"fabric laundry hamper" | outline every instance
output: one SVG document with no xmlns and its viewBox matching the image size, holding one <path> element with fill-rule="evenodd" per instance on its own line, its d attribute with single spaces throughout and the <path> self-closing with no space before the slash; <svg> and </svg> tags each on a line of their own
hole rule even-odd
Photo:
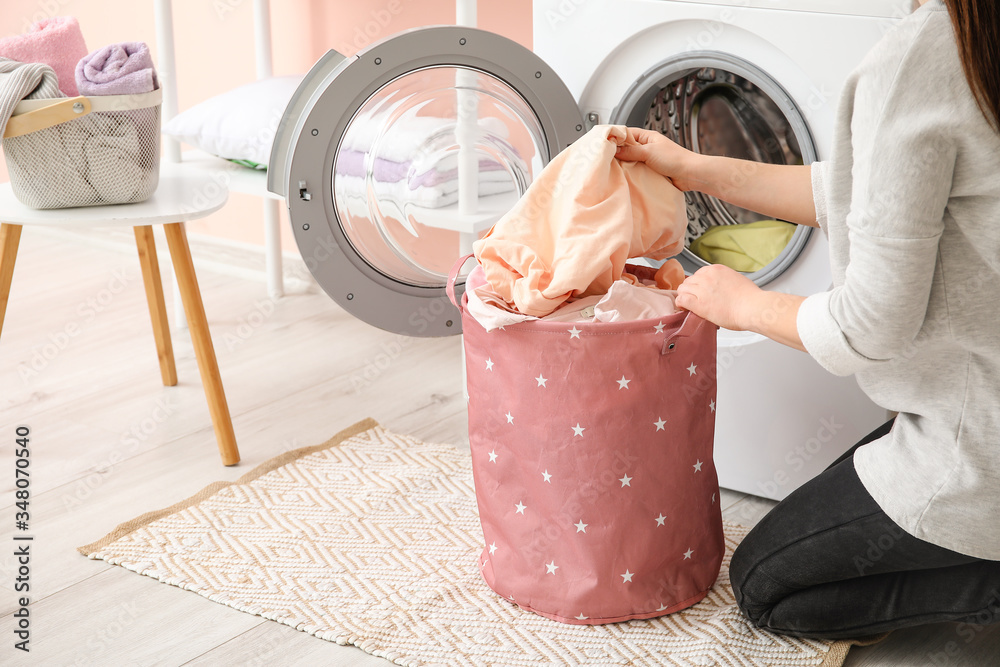
<svg viewBox="0 0 1000 667">
<path fill-rule="evenodd" d="M 13 193 L 23 205 L 36 209 L 49 209 L 143 202 L 153 194 L 159 182 L 160 108 L 162 92 L 158 89 L 145 94 L 24 100 L 15 107 L 2 142 Z"/>
<path fill-rule="evenodd" d="M 718 482 L 713 462 L 716 380 L 716 326 L 685 311 L 659 319 L 609 323 L 524 322 L 488 332 L 467 312 L 465 295 L 461 305 L 468 393 L 469 433 L 476 495 L 486 545 L 478 560 L 483 578 L 496 593 L 524 608 L 558 621 L 577 624 L 598 624 L 658 616 L 687 608 L 703 598 L 718 576 L 724 551 Z M 464 258 L 452 271 L 447 290 L 455 303 L 454 282 Z"/>
</svg>

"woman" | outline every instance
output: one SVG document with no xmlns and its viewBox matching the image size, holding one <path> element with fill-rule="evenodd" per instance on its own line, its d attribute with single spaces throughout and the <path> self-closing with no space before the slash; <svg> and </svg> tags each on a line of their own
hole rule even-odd
<svg viewBox="0 0 1000 667">
<path fill-rule="evenodd" d="M 680 289 L 676 304 L 728 329 L 754 331 L 810 354 L 835 375 L 854 375 L 873 401 L 899 415 L 863 440 L 836 463 L 777 505 L 749 534 L 733 555 L 730 576 L 740 608 L 755 624 L 773 631 L 800 636 L 846 638 L 929 622 L 960 621 L 982 624 L 1000 620 L 1000 137 L 1000 10 L 994 0 L 928 0 L 884 37 L 847 81 L 838 113 L 833 150 L 829 162 L 805 166 L 766 165 L 692 154 L 655 132 L 629 128 L 641 145 L 620 150 L 619 159 L 644 161 L 685 190 L 698 190 L 773 217 L 823 228 L 829 237 L 834 288 L 807 298 L 761 290 L 741 274 L 717 264 L 697 271 Z"/>
</svg>

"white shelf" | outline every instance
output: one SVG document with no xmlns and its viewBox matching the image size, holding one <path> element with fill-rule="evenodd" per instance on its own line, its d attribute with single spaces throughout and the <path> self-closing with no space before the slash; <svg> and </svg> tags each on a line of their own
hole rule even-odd
<svg viewBox="0 0 1000 667">
<path fill-rule="evenodd" d="M 203 173 L 217 182 L 224 185 L 232 192 L 247 194 L 282 201 L 284 197 L 267 191 L 267 171 L 250 169 L 199 150 L 192 150 L 182 153 L 182 163 L 186 168 L 190 168 Z"/>
</svg>

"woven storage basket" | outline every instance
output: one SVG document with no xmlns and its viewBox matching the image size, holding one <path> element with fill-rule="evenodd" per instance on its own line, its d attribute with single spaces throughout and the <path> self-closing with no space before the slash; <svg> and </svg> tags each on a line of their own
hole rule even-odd
<svg viewBox="0 0 1000 667">
<path fill-rule="evenodd" d="M 575 323 L 528 321 L 487 332 L 453 294 L 459 263 L 448 280 L 449 294 L 461 311 L 468 387 L 469 434 L 476 496 L 486 545 L 479 557 L 480 572 L 490 589 L 519 606 L 560 622 L 579 624 L 598 624 L 653 617 L 685 609 L 703 598 L 717 578 L 725 549 L 713 452 L 716 382 L 716 326 L 684 311 L 657 319 L 610 323 Z"/>
<path fill-rule="evenodd" d="M 6 128 L 2 143 L 14 194 L 21 203 L 34 209 L 44 209 L 134 203 L 148 199 L 157 188 L 159 177 L 160 111 L 161 90 L 135 95 L 26 100 L 18 104 Z"/>
</svg>

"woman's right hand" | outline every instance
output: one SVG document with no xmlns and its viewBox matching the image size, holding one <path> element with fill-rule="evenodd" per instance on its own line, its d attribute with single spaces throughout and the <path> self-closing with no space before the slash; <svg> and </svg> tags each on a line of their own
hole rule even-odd
<svg viewBox="0 0 1000 667">
<path fill-rule="evenodd" d="M 621 161 L 642 162 L 671 181 L 675 187 L 685 192 L 694 190 L 736 205 L 774 218 L 811 226 L 818 226 L 812 191 L 811 166 L 769 164 L 716 156 L 698 154 L 684 148 L 658 132 L 639 128 L 628 127 L 625 144 L 617 149 L 616 156 Z"/>
<path fill-rule="evenodd" d="M 698 158 L 697 154 L 682 147 L 659 132 L 640 128 L 628 127 L 626 143 L 617 149 L 616 158 L 623 161 L 642 162 L 671 181 L 679 190 L 686 191 L 694 189 L 694 184 L 689 177 L 694 161 Z"/>
</svg>

